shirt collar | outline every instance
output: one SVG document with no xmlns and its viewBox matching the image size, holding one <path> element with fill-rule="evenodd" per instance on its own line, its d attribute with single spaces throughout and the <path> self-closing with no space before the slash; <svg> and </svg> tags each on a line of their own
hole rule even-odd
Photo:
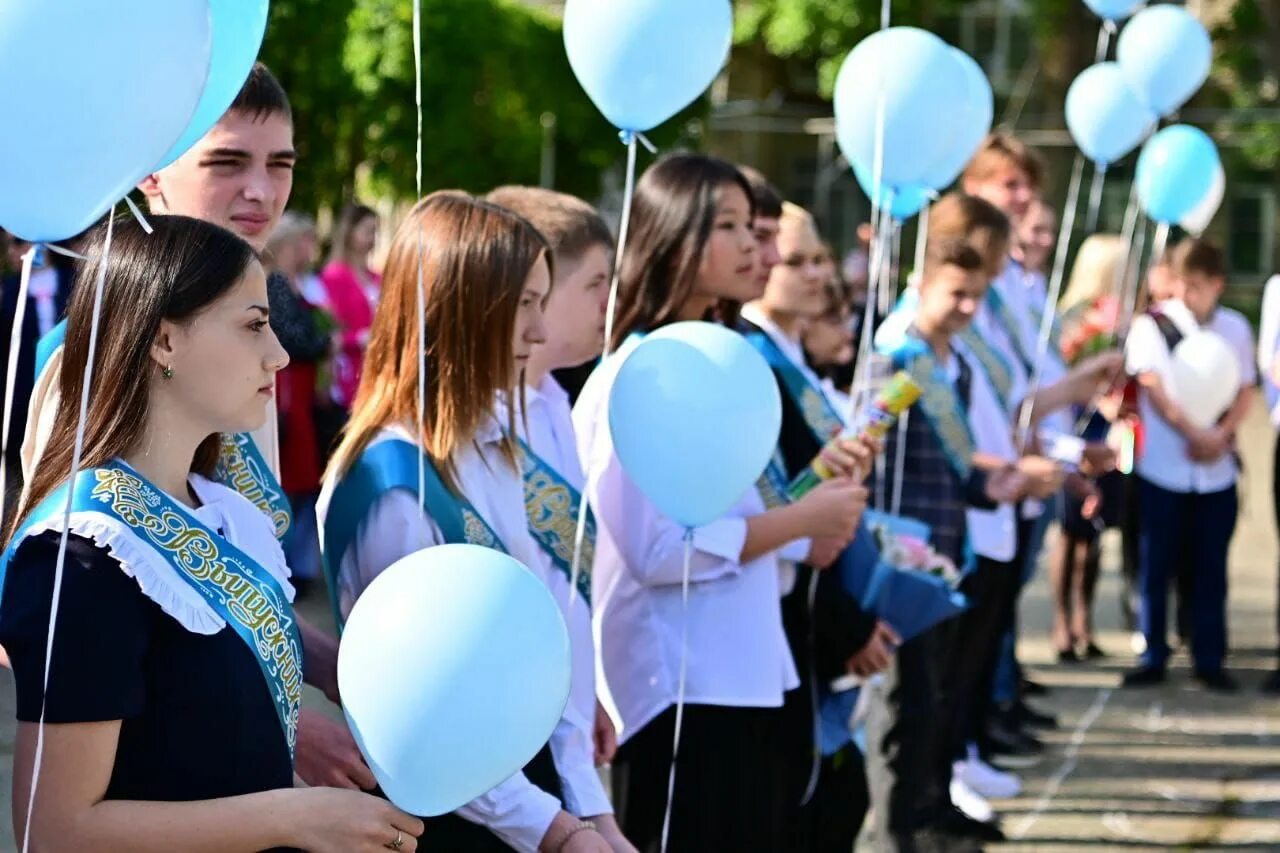
<svg viewBox="0 0 1280 853">
<path fill-rule="evenodd" d="M 807 368 L 807 364 L 804 354 L 803 347 L 799 340 L 792 340 L 753 302 L 742 307 L 741 316 L 761 328 L 764 332 L 787 358 L 796 366 Z"/>
</svg>

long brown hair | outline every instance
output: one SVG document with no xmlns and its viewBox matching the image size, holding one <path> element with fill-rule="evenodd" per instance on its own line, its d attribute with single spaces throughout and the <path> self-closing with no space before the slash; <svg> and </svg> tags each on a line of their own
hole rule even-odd
<svg viewBox="0 0 1280 853">
<path fill-rule="evenodd" d="M 451 455 L 470 440 L 494 409 L 498 391 L 515 392 L 518 381 L 511 335 L 526 279 L 536 262 L 552 263 L 547 243 L 533 226 L 513 212 L 458 191 L 441 191 L 421 199 L 398 229 L 391 246 L 352 416 L 329 468 L 341 476 L 384 426 L 417 422 L 419 346 L 418 319 L 419 262 L 425 308 L 425 421 L 419 441 L 452 487 L 457 483 Z M 514 463 L 515 449 L 509 436 L 504 443 L 504 454 Z"/>
<path fill-rule="evenodd" d="M 107 258 L 101 311 L 83 445 L 81 469 L 97 467 L 129 451 L 142 434 L 148 419 L 151 380 L 160 371 L 149 355 L 162 321 L 188 322 L 235 286 L 257 255 L 248 243 L 221 227 L 189 217 L 154 215 L 149 220 L 154 233 L 148 235 L 133 219 L 116 222 Z M 105 224 L 90 236 L 84 250 L 90 259 L 81 268 L 69 305 L 59 384 L 60 399 L 50 437 L 20 508 L 5 531 L 6 543 L 23 519 L 66 480 L 70 471 L 89 347 L 95 289 L 104 259 Z M 219 438 L 215 433 L 198 446 L 191 471 L 210 476 L 218 459 Z"/>
<path fill-rule="evenodd" d="M 699 266 L 714 224 L 719 191 L 726 186 L 738 186 L 755 209 L 751 185 L 736 167 L 722 160 L 699 154 L 675 154 L 661 158 L 642 175 L 636 187 L 626 248 L 620 266 L 618 298 L 612 346 L 616 350 L 633 331 L 651 331 L 674 321 L 695 290 Z"/>
</svg>

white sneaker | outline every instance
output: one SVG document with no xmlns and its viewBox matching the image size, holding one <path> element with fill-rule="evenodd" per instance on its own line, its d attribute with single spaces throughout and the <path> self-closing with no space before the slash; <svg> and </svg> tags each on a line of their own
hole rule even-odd
<svg viewBox="0 0 1280 853">
<path fill-rule="evenodd" d="M 1020 779 L 1016 774 L 1000 771 L 975 756 L 970 756 L 967 760 L 954 762 L 953 767 L 953 779 L 958 779 L 976 793 L 984 797 L 1003 799 L 1015 797 L 1021 793 L 1022 787 Z"/>
<path fill-rule="evenodd" d="M 970 818 L 981 823 L 992 823 L 995 818 L 995 813 L 988 801 L 957 777 L 953 776 L 950 785 L 950 796 L 953 804 L 961 811 Z"/>
</svg>

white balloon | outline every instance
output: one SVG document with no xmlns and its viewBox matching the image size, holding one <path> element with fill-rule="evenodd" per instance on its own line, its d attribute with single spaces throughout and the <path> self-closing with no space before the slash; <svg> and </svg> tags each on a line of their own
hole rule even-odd
<svg viewBox="0 0 1280 853">
<path fill-rule="evenodd" d="M 1213 183 L 1201 202 L 1194 209 L 1187 213 L 1179 223 L 1184 230 L 1198 237 L 1207 229 L 1220 207 L 1225 196 L 1226 180 L 1225 172 L 1220 162 L 1215 171 Z"/>
<path fill-rule="evenodd" d="M 1201 428 L 1212 426 L 1232 404 L 1239 390 L 1241 381 L 1240 369 L 1236 354 L 1229 343 L 1221 336 L 1211 331 L 1199 330 L 1183 338 L 1174 349 L 1171 364 L 1174 396 L 1192 423 Z"/>
</svg>

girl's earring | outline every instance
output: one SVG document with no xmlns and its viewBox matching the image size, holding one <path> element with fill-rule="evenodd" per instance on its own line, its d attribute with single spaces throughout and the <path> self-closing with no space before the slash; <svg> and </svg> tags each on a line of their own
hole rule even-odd
<svg viewBox="0 0 1280 853">
<path fill-rule="evenodd" d="M 162 375 L 166 380 L 174 378 L 174 371 L 171 365 L 166 365 L 162 370 Z"/>
</svg>

